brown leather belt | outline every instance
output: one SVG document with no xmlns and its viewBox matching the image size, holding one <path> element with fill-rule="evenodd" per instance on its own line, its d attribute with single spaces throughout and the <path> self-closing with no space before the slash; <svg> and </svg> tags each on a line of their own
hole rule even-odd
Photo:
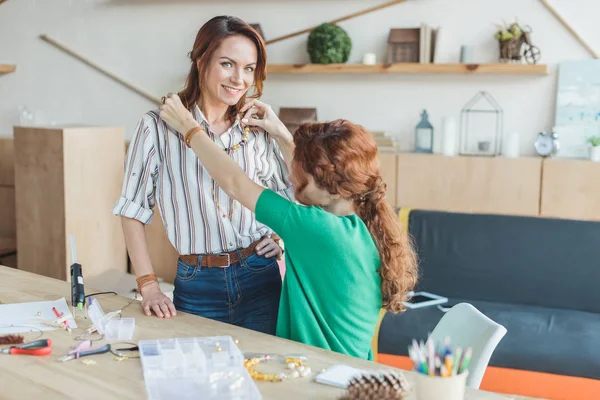
<svg viewBox="0 0 600 400">
<path fill-rule="evenodd" d="M 262 238 L 252 243 L 249 247 L 240 250 L 236 250 L 226 253 L 197 255 L 199 254 L 183 255 L 178 256 L 184 263 L 192 265 L 198 265 L 198 258 L 201 257 L 201 261 L 200 266 L 211 268 L 216 267 L 223 268 L 240 261 L 254 254 L 256 247 L 264 238 Z M 270 237 L 277 242 L 280 238 L 274 234 Z M 241 260 L 240 256 L 241 253 Z"/>
</svg>

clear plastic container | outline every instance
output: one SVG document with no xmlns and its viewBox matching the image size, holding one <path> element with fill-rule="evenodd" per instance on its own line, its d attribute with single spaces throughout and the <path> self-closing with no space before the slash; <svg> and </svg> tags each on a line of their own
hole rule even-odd
<svg viewBox="0 0 600 400">
<path fill-rule="evenodd" d="M 243 366 L 244 356 L 230 336 L 221 336 L 217 337 L 202 337 L 149 340 L 143 340 L 138 343 L 148 397 L 153 400 L 174 398 L 181 399 L 203 399 L 260 400 L 261 396 L 254 382 Z"/>
<path fill-rule="evenodd" d="M 135 328 L 135 318 L 124 318 L 116 319 L 112 319 L 107 322 L 105 326 L 105 331 L 104 336 L 105 340 L 110 341 L 123 341 L 132 340 Z"/>
<path fill-rule="evenodd" d="M 107 316 L 103 311 L 98 301 L 90 298 L 90 303 L 88 307 L 88 315 L 99 333 L 104 335 L 104 339 L 108 341 L 119 341 L 132 340 L 135 328 L 135 318 L 120 318 L 116 316 L 112 317 L 110 313 Z"/>
</svg>

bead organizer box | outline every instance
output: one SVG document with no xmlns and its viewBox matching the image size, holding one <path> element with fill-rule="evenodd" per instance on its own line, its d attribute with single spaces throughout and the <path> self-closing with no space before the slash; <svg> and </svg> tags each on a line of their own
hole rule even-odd
<svg viewBox="0 0 600 400">
<path fill-rule="evenodd" d="M 146 340 L 142 340 L 138 344 L 148 398 L 153 400 L 164 399 L 195 399 L 200 398 L 210 400 L 215 399 L 260 400 L 261 396 L 254 382 L 244 367 L 244 356 L 230 336 L 221 336 L 217 337 L 199 337 Z"/>
</svg>

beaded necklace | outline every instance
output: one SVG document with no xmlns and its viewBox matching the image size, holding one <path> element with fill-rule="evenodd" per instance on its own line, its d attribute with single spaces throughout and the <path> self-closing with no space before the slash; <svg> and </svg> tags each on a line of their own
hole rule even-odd
<svg viewBox="0 0 600 400">
<path fill-rule="evenodd" d="M 215 180 L 211 178 L 212 180 L 212 184 L 211 186 L 213 198 L 223 218 L 232 219 L 234 210 L 234 203 L 233 199 L 229 198 L 229 208 L 230 212 L 228 214 L 224 212 L 218 200 L 218 197 L 216 193 L 216 188 L 218 188 L 220 194 L 220 189 L 217 184 Z M 241 141 L 234 145 L 224 149 L 224 150 L 229 156 L 234 152 L 242 147 L 247 141 L 249 134 L 250 127 L 246 126 L 243 131 L 243 135 Z"/>
</svg>

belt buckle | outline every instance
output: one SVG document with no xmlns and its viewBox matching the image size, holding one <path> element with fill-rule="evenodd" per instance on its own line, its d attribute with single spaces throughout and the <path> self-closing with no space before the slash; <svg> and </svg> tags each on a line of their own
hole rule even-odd
<svg viewBox="0 0 600 400">
<path fill-rule="evenodd" d="M 222 256 L 226 256 L 227 258 L 227 264 L 223 266 L 219 266 L 219 267 L 224 268 L 229 267 L 231 264 L 231 257 L 229 253 L 221 253 L 216 255 L 220 257 Z"/>
</svg>

